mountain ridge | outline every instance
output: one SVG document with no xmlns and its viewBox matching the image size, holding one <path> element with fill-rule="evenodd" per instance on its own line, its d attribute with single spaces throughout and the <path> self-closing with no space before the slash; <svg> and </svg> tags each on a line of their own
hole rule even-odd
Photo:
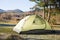
<svg viewBox="0 0 60 40">
<path fill-rule="evenodd" d="M 5 12 L 5 11 L 6 10 L 0 9 L 0 13 Z"/>
<path fill-rule="evenodd" d="M 19 13 L 23 13 L 23 11 L 19 9 L 11 10 L 6 10 L 0 9 L 0 13 L 5 12 L 12 12 Z"/>
</svg>

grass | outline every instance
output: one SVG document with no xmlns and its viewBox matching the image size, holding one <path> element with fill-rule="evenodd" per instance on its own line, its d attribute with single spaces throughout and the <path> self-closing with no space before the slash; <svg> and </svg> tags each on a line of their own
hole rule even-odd
<svg viewBox="0 0 60 40">
<path fill-rule="evenodd" d="M 25 39 L 30 40 L 28 39 L 33 40 L 60 40 L 60 35 L 53 35 L 55 34 L 51 35 L 52 34 L 46 35 L 33 35 L 21 34 L 22 35 L 18 34 Z M 15 34 L 13 35 L 17 34 L 17 33 L 13 31 L 13 27 L 15 26 L 0 26 L 0 33 L 6 33 L 7 35 L 10 34 Z M 57 29 L 59 28 L 60 29 L 59 27 L 60 27 L 60 26 L 55 26 L 55 27 L 52 28 Z"/>
<path fill-rule="evenodd" d="M 28 39 L 33 40 L 56 40 L 54 39 L 59 40 L 60 40 L 60 35 L 53 35 L 55 34 L 51 35 L 52 34 L 46 35 L 33 35 L 21 34 L 20 36 L 24 38 L 25 39 L 30 40 Z M 0 27 L 0 33 L 7 33 L 7 35 L 10 34 L 15 34 L 13 35 L 18 34 L 12 30 L 14 28 L 9 26 L 8 27 L 4 26 L 6 27 Z"/>
<path fill-rule="evenodd" d="M 55 26 L 52 26 L 52 29 L 55 30 L 60 30 L 60 25 L 58 26 L 59 25 Z"/>
<path fill-rule="evenodd" d="M 16 24 L 19 23 L 14 21 L 10 21 L 4 22 L 5 21 L 0 21 L 0 24 Z"/>
<path fill-rule="evenodd" d="M 13 31 L 13 27 L 15 26 L 0 26 L 0 33 L 16 33 Z M 60 30 L 60 27 L 59 29 L 60 25 L 59 27 L 55 26 L 56 27 L 51 27 L 55 30 Z"/>
<path fill-rule="evenodd" d="M 13 31 L 13 27 L 0 27 L 0 33 L 11 33 L 9 34 L 14 33 L 16 32 Z"/>
</svg>

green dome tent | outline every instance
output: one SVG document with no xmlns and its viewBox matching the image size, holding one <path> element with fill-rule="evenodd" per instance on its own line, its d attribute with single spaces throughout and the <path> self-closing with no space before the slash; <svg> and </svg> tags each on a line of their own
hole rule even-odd
<svg viewBox="0 0 60 40">
<path fill-rule="evenodd" d="M 23 31 L 27 31 L 39 29 L 40 30 L 52 30 L 51 26 L 48 24 L 48 22 L 39 16 L 37 15 L 30 15 L 28 16 L 27 16 L 20 21 L 13 29 L 13 31 L 15 31 L 19 33 Z"/>
</svg>

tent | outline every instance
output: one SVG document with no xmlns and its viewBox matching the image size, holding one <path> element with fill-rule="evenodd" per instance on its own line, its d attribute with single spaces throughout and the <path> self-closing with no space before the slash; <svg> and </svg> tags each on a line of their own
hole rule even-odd
<svg viewBox="0 0 60 40">
<path fill-rule="evenodd" d="M 40 30 L 52 30 L 51 26 L 48 24 L 48 22 L 39 16 L 37 15 L 30 15 L 23 18 L 23 19 L 19 21 L 19 23 L 13 28 L 13 32 L 14 31 L 18 33 L 22 32 L 23 31 L 27 31 L 39 29 Z"/>
</svg>

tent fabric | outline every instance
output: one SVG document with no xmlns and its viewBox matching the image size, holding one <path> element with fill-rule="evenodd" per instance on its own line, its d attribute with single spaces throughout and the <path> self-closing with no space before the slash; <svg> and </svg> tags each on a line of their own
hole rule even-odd
<svg viewBox="0 0 60 40">
<path fill-rule="evenodd" d="M 51 30 L 51 27 L 46 20 L 43 19 L 37 15 L 31 15 L 27 21 L 25 23 L 22 29 L 22 31 L 32 30 L 37 29 L 42 29 L 47 30 Z"/>
<path fill-rule="evenodd" d="M 30 16 L 27 16 L 25 17 L 21 20 L 19 22 L 13 29 L 13 31 L 15 31 L 19 33 L 20 33 L 25 22 L 29 17 Z"/>
<path fill-rule="evenodd" d="M 42 30 L 40 29 L 47 30 L 51 30 L 52 28 L 51 27 L 46 20 L 45 20 L 39 16 L 37 15 L 32 15 L 28 16 L 22 19 L 13 29 L 15 31 L 19 33 L 22 31 L 27 31 L 32 30 L 39 29 Z"/>
</svg>

